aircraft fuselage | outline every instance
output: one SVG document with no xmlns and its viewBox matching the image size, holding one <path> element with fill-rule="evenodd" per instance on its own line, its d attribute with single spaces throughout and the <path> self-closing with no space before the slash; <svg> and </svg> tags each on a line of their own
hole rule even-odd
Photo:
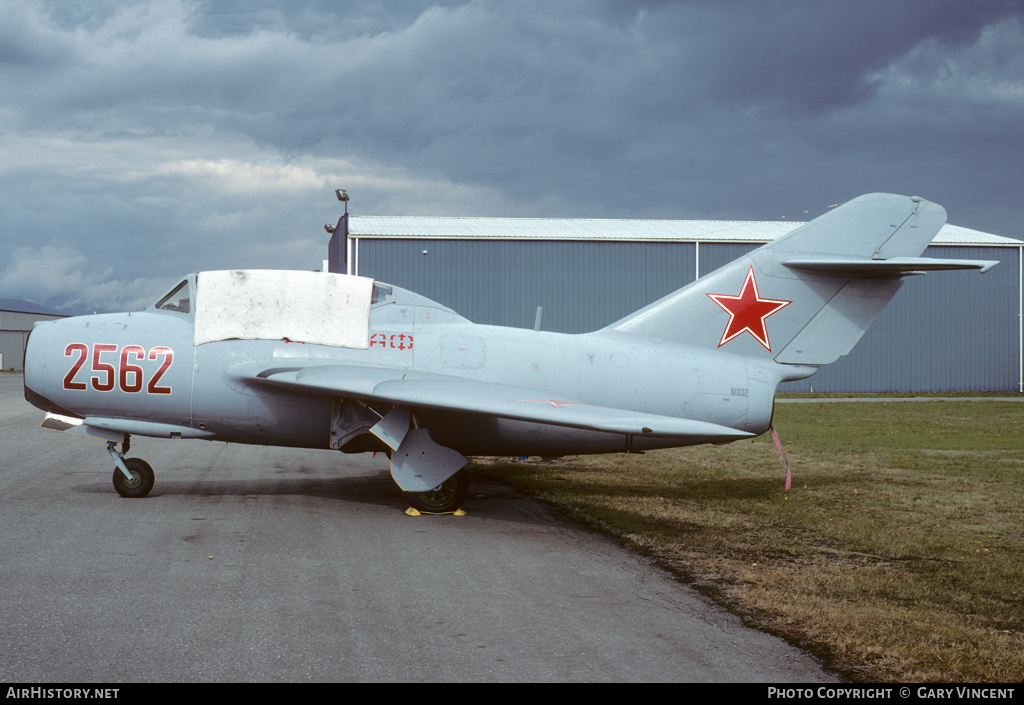
<svg viewBox="0 0 1024 705">
<path fill-rule="evenodd" d="M 774 389 L 782 375 L 781 365 L 718 352 L 715 356 L 685 345 L 610 332 L 573 335 L 473 324 L 443 308 L 390 302 L 374 306 L 370 313 L 369 348 L 353 349 L 281 340 L 224 340 L 194 345 L 191 317 L 160 310 L 75 317 L 36 326 L 26 347 L 26 398 L 46 410 L 100 420 L 113 431 L 161 437 L 199 438 L 255 444 L 329 449 L 333 398 L 252 386 L 239 371 L 344 364 L 436 373 L 487 382 L 506 382 L 547 391 L 544 398 L 521 400 L 541 404 L 581 403 L 629 409 L 673 417 L 698 419 L 758 434 L 770 425 Z M 645 438 L 467 413 L 424 409 L 415 421 L 429 428 L 433 440 L 466 455 L 553 455 L 641 450 L 682 444 L 669 438 Z"/>
</svg>

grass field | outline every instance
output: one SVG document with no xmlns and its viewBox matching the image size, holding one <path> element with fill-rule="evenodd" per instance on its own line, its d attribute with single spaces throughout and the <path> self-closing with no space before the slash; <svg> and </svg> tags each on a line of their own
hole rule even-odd
<svg viewBox="0 0 1024 705">
<path fill-rule="evenodd" d="M 504 479 L 657 559 L 662 565 L 744 617 L 747 623 L 784 637 L 822 657 L 832 668 L 857 681 L 1022 682 L 1024 675 L 1024 403 L 973 401 L 779 404 L 774 418 L 793 471 L 792 489 L 784 491 L 785 467 L 768 436 L 723 447 L 698 447 L 631 455 L 570 457 L 555 461 L 481 462 L 476 469 Z"/>
</svg>

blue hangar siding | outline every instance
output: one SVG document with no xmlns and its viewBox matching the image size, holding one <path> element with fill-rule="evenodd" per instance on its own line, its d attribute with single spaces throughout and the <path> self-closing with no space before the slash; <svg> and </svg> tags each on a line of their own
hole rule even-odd
<svg viewBox="0 0 1024 705">
<path fill-rule="evenodd" d="M 26 343 L 29 333 L 37 321 L 50 321 L 68 316 L 30 302 L 8 299 L 0 299 L 0 364 L 3 370 L 22 370 Z"/>
<path fill-rule="evenodd" d="M 482 241 L 424 239 L 380 240 L 359 239 L 358 273 L 407 288 L 444 304 L 474 322 L 533 329 L 537 306 L 543 307 L 541 329 L 549 331 L 577 333 L 598 329 L 694 280 L 694 249 L 674 243 L 488 240 Z"/>
<path fill-rule="evenodd" d="M 598 329 L 695 280 L 698 271 L 704 275 L 760 245 L 747 243 L 543 240 L 489 240 L 418 238 L 373 238 L 362 234 L 353 248 L 353 272 L 397 285 L 434 299 L 478 323 L 533 328 L 537 306 L 543 307 L 542 330 L 575 333 Z M 806 380 L 783 385 L 781 391 L 858 392 L 1018 391 L 1021 383 L 1019 247 L 970 247 L 932 246 L 924 255 L 933 257 L 1000 260 L 1000 264 L 983 276 L 975 272 L 950 272 L 911 277 L 850 354 Z M 332 251 L 332 271 L 345 271 L 340 258 Z"/>
</svg>

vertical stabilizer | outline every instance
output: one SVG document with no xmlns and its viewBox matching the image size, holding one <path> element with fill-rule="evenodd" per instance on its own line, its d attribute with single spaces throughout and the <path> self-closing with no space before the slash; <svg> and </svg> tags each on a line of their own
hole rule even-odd
<svg viewBox="0 0 1024 705">
<path fill-rule="evenodd" d="M 920 198 L 871 193 L 851 201 L 615 323 L 605 330 L 715 349 L 792 364 L 809 365 L 829 364 L 850 351 L 870 324 L 901 287 L 904 275 L 939 269 L 987 269 L 995 263 L 923 258 L 919 256 L 946 222 L 944 208 Z"/>
</svg>

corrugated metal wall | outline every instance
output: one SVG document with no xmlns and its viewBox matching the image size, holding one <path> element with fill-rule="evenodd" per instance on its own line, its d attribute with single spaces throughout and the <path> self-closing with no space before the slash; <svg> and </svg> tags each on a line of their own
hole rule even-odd
<svg viewBox="0 0 1024 705">
<path fill-rule="evenodd" d="M 543 307 L 542 330 L 562 332 L 587 332 L 601 327 L 669 293 L 695 278 L 694 244 L 557 241 L 526 242 L 506 240 L 476 241 L 472 240 L 359 239 L 358 273 L 406 288 L 440 302 L 475 322 L 527 328 L 533 328 L 537 306 Z"/>
<path fill-rule="evenodd" d="M 403 239 L 359 239 L 357 273 L 407 288 L 445 304 L 475 322 L 532 328 L 537 305 L 543 307 L 543 330 L 575 333 L 598 329 L 694 280 L 698 256 L 700 273 L 704 275 L 757 247 L 748 244 L 692 243 Z M 911 277 L 850 355 L 824 368 L 810 379 L 783 386 L 789 391 L 911 392 L 916 391 L 1017 391 L 1020 384 L 1019 281 L 1018 248 L 968 247 L 931 247 L 925 256 L 950 258 L 1003 260 L 985 276 L 972 272 L 950 272 Z"/>
<path fill-rule="evenodd" d="M 21 369 L 23 364 L 25 342 L 27 338 L 28 332 L 0 330 L 0 361 L 4 370 Z"/>
<path fill-rule="evenodd" d="M 33 328 L 35 322 L 42 320 L 53 320 L 62 317 L 49 315 L 4 311 L 0 311 L 0 355 L 2 359 L 3 370 L 22 369 L 25 345 L 29 331 Z"/>
</svg>

